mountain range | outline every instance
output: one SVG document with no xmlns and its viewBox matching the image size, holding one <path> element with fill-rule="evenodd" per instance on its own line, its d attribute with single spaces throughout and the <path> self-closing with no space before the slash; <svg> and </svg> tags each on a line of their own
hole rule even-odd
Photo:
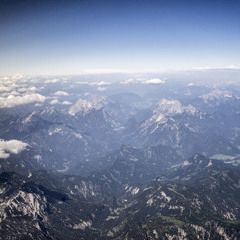
<svg viewBox="0 0 240 240">
<path fill-rule="evenodd" d="M 95 240 L 137 240 L 141 239 L 192 240 L 198 239 L 211 240 L 233 240 L 240 239 L 240 93 L 237 82 L 229 84 L 225 82 L 219 86 L 172 80 L 156 81 L 156 77 L 143 76 L 139 79 L 126 79 L 107 81 L 95 76 L 94 79 L 77 77 L 47 79 L 43 78 L 11 78 L 6 82 L 1 81 L 0 90 L 0 239 L 53 240 Z"/>
</svg>

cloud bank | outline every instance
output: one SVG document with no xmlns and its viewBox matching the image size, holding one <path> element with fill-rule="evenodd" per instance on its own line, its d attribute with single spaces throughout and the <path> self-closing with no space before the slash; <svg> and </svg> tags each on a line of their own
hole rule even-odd
<svg viewBox="0 0 240 240">
<path fill-rule="evenodd" d="M 45 101 L 46 97 L 42 95 L 38 94 L 26 94 L 28 95 L 20 96 L 16 96 L 10 95 L 7 97 L 0 97 L 0 108 L 10 108 L 15 107 L 21 105 L 23 105 L 33 103 L 41 103 Z"/>
</svg>

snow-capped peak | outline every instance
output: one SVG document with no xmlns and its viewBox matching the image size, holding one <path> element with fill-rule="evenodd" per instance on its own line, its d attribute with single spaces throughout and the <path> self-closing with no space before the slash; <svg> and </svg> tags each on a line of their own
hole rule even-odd
<svg viewBox="0 0 240 240">
<path fill-rule="evenodd" d="M 210 92 L 199 97 L 204 100 L 203 101 L 207 103 L 208 102 L 216 100 L 224 99 L 228 99 L 233 97 L 233 94 L 231 92 L 224 90 L 219 89 L 215 89 Z"/>
<path fill-rule="evenodd" d="M 93 109 L 99 110 L 100 109 L 104 106 L 103 105 L 102 101 L 96 100 L 89 101 L 84 99 L 79 99 L 76 103 L 71 106 L 69 110 L 69 114 L 74 116 L 75 115 L 79 112 L 84 113 L 84 114 L 92 110 Z"/>
<path fill-rule="evenodd" d="M 155 116 L 156 115 L 159 115 L 156 119 L 160 119 L 159 118 L 160 115 L 161 120 L 163 116 L 171 116 L 179 114 L 185 113 L 193 115 L 197 112 L 196 108 L 191 105 L 184 106 L 180 101 L 176 100 L 161 99 L 157 107 L 154 111 Z"/>
<path fill-rule="evenodd" d="M 190 105 L 183 105 L 180 101 L 176 100 L 161 99 L 156 108 L 154 109 L 152 117 L 144 122 L 141 126 L 142 132 L 145 132 L 146 130 L 155 126 L 151 131 L 152 134 L 156 129 L 157 129 L 159 125 L 165 124 L 169 119 L 177 115 L 184 114 L 192 115 L 192 116 L 198 113 L 199 112 L 194 106 Z"/>
</svg>

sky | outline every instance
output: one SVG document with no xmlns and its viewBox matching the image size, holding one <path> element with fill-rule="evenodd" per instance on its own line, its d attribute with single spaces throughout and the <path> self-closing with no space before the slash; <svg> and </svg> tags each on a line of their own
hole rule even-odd
<svg viewBox="0 0 240 240">
<path fill-rule="evenodd" d="M 206 1 L 194 0 L 185 1 L 175 0 L 115 0 L 109 1 L 91 0 L 0 0 L 0 75 L 18 74 L 78 74 L 83 72 L 140 71 L 162 71 L 198 68 L 218 68 L 240 66 L 240 0 L 210 0 Z"/>
</svg>

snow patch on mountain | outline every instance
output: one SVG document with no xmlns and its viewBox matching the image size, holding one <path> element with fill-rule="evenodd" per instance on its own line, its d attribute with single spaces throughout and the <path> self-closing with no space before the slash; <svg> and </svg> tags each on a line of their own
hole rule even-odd
<svg viewBox="0 0 240 240">
<path fill-rule="evenodd" d="M 197 109 L 191 105 L 184 106 L 180 101 L 176 100 L 161 99 L 157 107 L 154 112 L 157 114 L 165 115 L 166 116 L 171 116 L 179 114 L 187 113 L 188 114 L 194 115 L 197 111 Z"/>
<path fill-rule="evenodd" d="M 92 221 L 90 220 L 86 221 L 81 221 L 80 223 L 76 224 L 73 225 L 73 229 L 77 229 L 86 230 L 84 229 L 88 228 L 92 226 Z"/>
<path fill-rule="evenodd" d="M 229 91 L 219 89 L 215 89 L 210 92 L 199 97 L 206 103 L 211 102 L 211 101 L 222 100 L 226 100 L 234 97 L 232 93 Z"/>
<path fill-rule="evenodd" d="M 0 222 L 6 218 L 9 213 L 11 217 L 26 216 L 30 216 L 34 218 L 32 219 L 37 219 L 38 216 L 44 216 L 44 210 L 46 207 L 46 200 L 45 198 L 41 198 L 39 195 L 31 193 L 27 193 L 22 191 L 20 191 L 15 195 L 10 197 L 9 199 L 5 199 L 5 201 L 0 203 L 0 208 L 2 213 L 6 213 L 5 214 L 1 214 L 0 218 Z"/>
<path fill-rule="evenodd" d="M 36 112 L 34 111 L 31 113 L 26 117 L 22 120 L 22 124 L 27 124 L 31 122 L 33 117 L 36 115 Z"/>
<path fill-rule="evenodd" d="M 186 160 L 182 163 L 182 166 L 188 166 L 193 164 L 189 161 L 187 160 Z"/>
<path fill-rule="evenodd" d="M 198 113 L 198 111 L 194 106 L 190 105 L 184 106 L 180 101 L 176 100 L 161 99 L 156 108 L 154 109 L 152 117 L 145 121 L 141 126 L 143 130 L 153 126 L 153 124 L 157 124 L 156 127 L 157 129 L 158 125 L 166 123 L 170 118 L 175 116 L 183 114 L 192 115 L 192 116 Z M 151 131 L 154 132 L 155 128 Z"/>
<path fill-rule="evenodd" d="M 63 134 L 63 129 L 58 127 L 57 127 L 53 129 L 51 129 L 49 130 L 48 135 L 51 136 L 55 134 Z"/>
<path fill-rule="evenodd" d="M 171 197 L 166 195 L 166 193 L 162 191 L 160 193 L 164 200 L 167 200 L 165 201 L 170 202 L 171 201 Z"/>
</svg>

